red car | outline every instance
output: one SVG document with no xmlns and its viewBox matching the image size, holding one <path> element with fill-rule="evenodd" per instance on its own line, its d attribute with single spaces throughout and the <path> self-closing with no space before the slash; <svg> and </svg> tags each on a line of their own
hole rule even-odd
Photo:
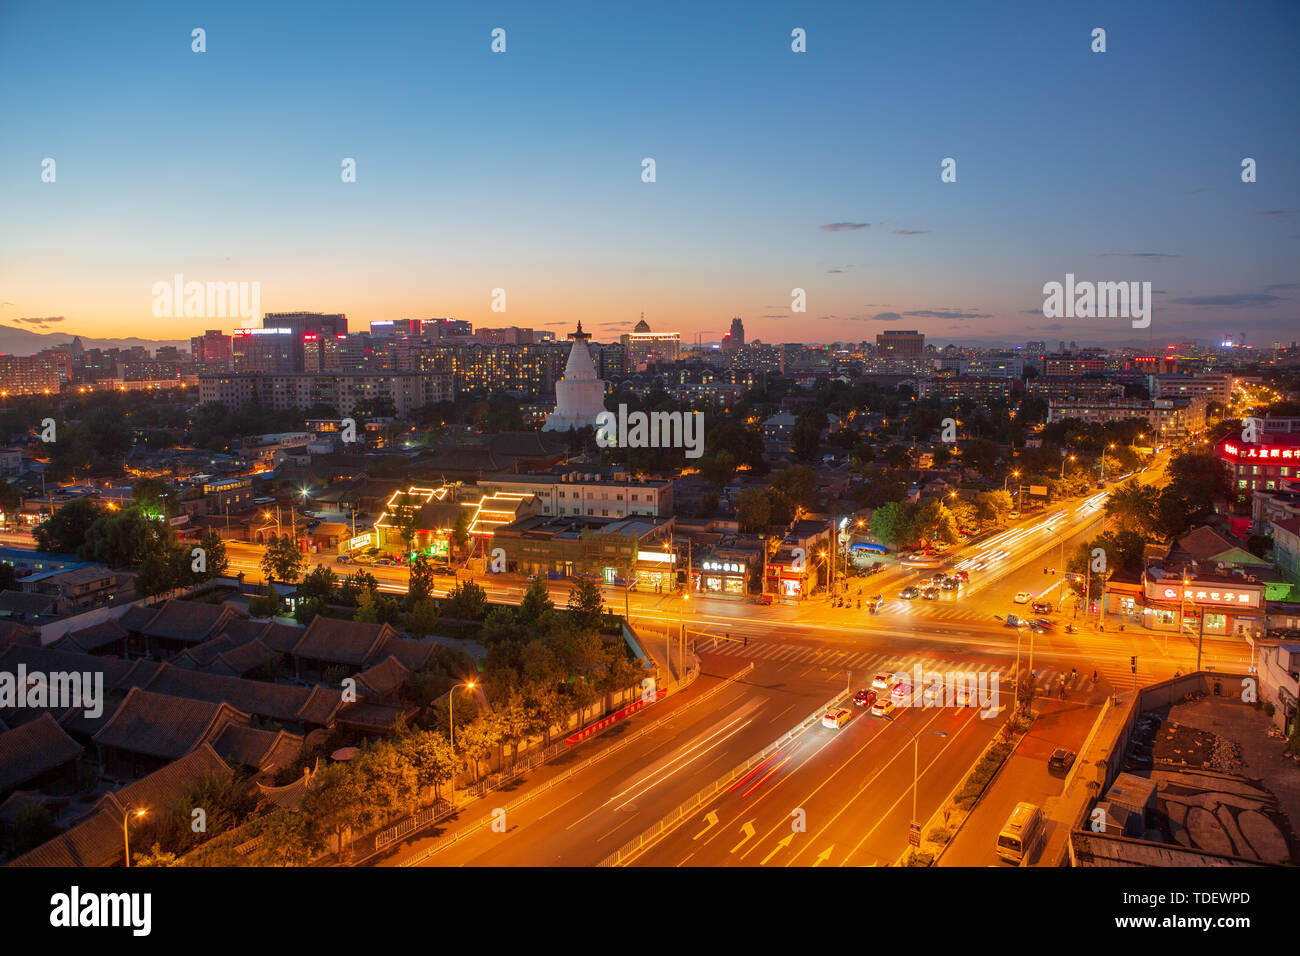
<svg viewBox="0 0 1300 956">
<path fill-rule="evenodd" d="M 875 691 L 863 689 L 856 693 L 853 698 L 853 701 L 856 706 L 869 706 L 874 703 L 876 696 Z"/>
</svg>

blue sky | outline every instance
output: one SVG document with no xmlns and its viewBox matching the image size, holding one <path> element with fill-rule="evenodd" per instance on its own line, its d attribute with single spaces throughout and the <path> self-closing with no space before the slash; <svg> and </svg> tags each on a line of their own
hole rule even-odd
<svg viewBox="0 0 1300 956">
<path fill-rule="evenodd" d="M 461 4 L 311 4 L 8 4 L 0 8 L 0 82 L 6 117 L 0 149 L 0 323 L 102 336 L 177 337 L 235 321 L 153 318 L 151 284 L 167 279 L 260 281 L 263 309 L 346 311 L 356 328 L 373 319 L 451 315 L 489 326 L 586 327 L 611 338 L 645 313 L 652 326 L 715 339 L 740 314 L 752 340 L 858 341 L 886 328 L 922 328 L 934 341 L 1017 342 L 1030 338 L 1152 342 L 1244 331 L 1253 343 L 1296 338 L 1300 251 L 1299 4 L 995 4 Z M 1134 332 L 1125 320 L 1044 320 L 1041 286 L 1068 273 L 1094 280 L 1149 280 L 1158 292 L 1151 333 Z M 1244 156 L 1258 160 L 1258 183 L 1239 181 Z M 791 313 L 791 288 L 807 290 L 808 314 Z M 957 159 L 957 183 L 939 182 L 942 158 Z M 339 181 L 342 158 L 357 159 L 357 183 Z M 507 53 L 490 53 L 492 28 L 507 30 Z M 207 53 L 191 53 L 191 28 L 207 30 Z M 1090 52 L 1092 28 L 1107 30 L 1107 53 Z M 807 53 L 790 51 L 792 28 L 807 30 Z M 57 183 L 40 182 L 43 158 L 57 160 Z M 641 182 L 641 158 L 656 159 L 657 182 Z M 507 289 L 507 312 L 490 311 L 492 289 Z"/>
</svg>

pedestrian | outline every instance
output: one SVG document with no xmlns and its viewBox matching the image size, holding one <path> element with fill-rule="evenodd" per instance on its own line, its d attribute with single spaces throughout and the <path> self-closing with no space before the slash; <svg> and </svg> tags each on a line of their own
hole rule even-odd
<svg viewBox="0 0 1300 956">
<path fill-rule="evenodd" d="M 1092 677 L 1092 681 L 1094 685 L 1098 682 L 1098 672 L 1095 668 Z"/>
</svg>

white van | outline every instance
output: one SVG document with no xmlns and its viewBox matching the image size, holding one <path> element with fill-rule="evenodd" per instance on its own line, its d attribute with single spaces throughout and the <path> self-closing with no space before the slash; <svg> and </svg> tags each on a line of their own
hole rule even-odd
<svg viewBox="0 0 1300 956">
<path fill-rule="evenodd" d="M 998 836 L 997 851 L 999 857 L 1010 862 L 1019 864 L 1026 855 L 1032 852 L 1045 835 L 1045 825 L 1041 809 L 1032 803 L 1020 802 L 1014 809 Z"/>
</svg>

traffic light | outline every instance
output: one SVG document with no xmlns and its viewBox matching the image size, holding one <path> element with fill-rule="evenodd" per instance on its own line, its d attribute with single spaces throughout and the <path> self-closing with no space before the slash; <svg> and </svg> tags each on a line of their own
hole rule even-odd
<svg viewBox="0 0 1300 956">
<path fill-rule="evenodd" d="M 1136 673 L 1136 656 L 1131 656 L 1130 661 L 1131 667 L 1134 674 Z"/>
</svg>

